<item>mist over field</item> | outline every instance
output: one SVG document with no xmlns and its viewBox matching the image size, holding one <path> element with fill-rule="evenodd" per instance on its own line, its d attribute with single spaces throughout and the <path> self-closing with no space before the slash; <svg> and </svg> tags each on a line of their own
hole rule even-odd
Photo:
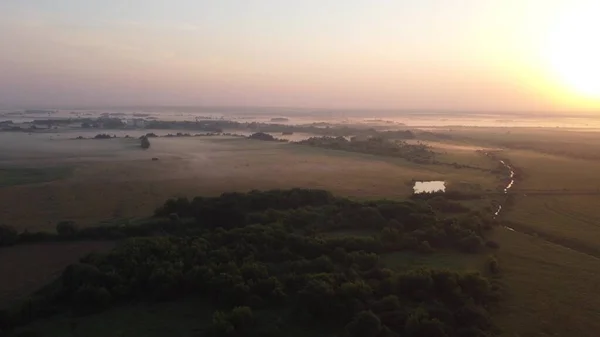
<svg viewBox="0 0 600 337">
<path fill-rule="evenodd" d="M 600 3 L 595 0 L 543 0 L 497 1 L 465 0 L 371 1 L 200 0 L 145 1 L 7 0 L 0 2 L 0 337 L 139 337 L 597 337 L 600 326 L 600 275 L 600 48 L 598 42 Z"/>
</svg>

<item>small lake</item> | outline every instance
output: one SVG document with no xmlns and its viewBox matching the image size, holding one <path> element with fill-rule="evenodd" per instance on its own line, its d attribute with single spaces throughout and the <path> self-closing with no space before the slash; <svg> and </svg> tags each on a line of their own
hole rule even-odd
<svg viewBox="0 0 600 337">
<path fill-rule="evenodd" d="M 427 193 L 440 192 L 445 192 L 446 186 L 444 181 L 417 181 L 414 185 L 413 190 L 415 194 Z"/>
</svg>

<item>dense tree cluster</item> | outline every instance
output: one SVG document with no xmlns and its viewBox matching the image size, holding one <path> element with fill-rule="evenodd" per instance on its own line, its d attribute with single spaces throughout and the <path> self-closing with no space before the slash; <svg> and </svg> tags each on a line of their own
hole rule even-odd
<svg viewBox="0 0 600 337">
<path fill-rule="evenodd" d="M 324 136 L 326 137 L 314 137 L 295 143 L 297 144 L 339 150 L 396 157 L 402 158 L 413 162 L 426 164 L 434 162 L 435 153 L 430 147 L 423 143 L 411 144 L 401 141 L 390 141 L 381 136 L 364 138 L 354 137 L 349 140 L 342 136 L 334 137 Z"/>
<path fill-rule="evenodd" d="M 110 139 L 114 137 L 116 137 L 109 134 L 106 134 L 102 133 L 104 134 L 97 134 L 95 137 L 94 135 L 94 139 Z"/>
<path fill-rule="evenodd" d="M 60 223 L 56 228 L 60 236 L 71 239 L 110 233 L 133 237 L 108 254 L 88 256 L 65 270 L 59 280 L 34 297 L 21 308 L 7 316 L 4 329 L 67 307 L 84 314 L 100 311 L 119 304 L 134 301 L 161 301 L 193 296 L 204 298 L 216 308 L 211 326 L 202 334 L 208 336 L 285 336 L 285 323 L 292 319 L 305 319 L 336 328 L 340 336 L 490 336 L 493 328 L 487 309 L 497 296 L 496 286 L 478 273 L 456 272 L 425 269 L 411 270 L 387 270 L 380 260 L 380 254 L 407 249 L 425 252 L 440 248 L 477 252 L 484 247 L 482 232 L 490 222 L 474 214 L 458 218 L 443 218 L 426 202 L 421 200 L 400 202 L 384 201 L 358 202 L 336 197 L 323 190 L 292 189 L 244 193 L 226 193 L 219 197 L 169 200 L 155 212 L 155 220 L 140 225 L 113 227 L 107 233 L 105 228 L 79 229 L 71 222 Z M 369 234 L 361 236 L 320 235 L 347 229 L 367 230 Z M 260 319 L 259 313 L 266 311 L 281 313 L 274 319 Z M 497 261 L 489 260 L 490 273 L 498 273 Z"/>
<path fill-rule="evenodd" d="M 248 138 L 251 139 L 266 141 L 276 141 L 277 139 L 271 135 L 263 132 L 258 132 L 249 136 Z"/>
</svg>

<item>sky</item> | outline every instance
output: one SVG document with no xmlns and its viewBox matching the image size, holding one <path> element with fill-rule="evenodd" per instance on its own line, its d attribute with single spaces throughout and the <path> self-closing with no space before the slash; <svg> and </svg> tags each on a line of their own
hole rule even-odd
<svg viewBox="0 0 600 337">
<path fill-rule="evenodd" d="M 589 37 L 600 33 L 600 24 L 573 30 L 571 22 L 581 13 L 594 14 L 593 0 L 308 0 L 298 1 L 276 0 L 0 0 L 0 105 L 52 106 L 191 105 L 264 106 L 417 110 L 533 111 L 600 111 L 600 77 Z M 578 63 L 581 54 L 592 56 Z"/>
</svg>

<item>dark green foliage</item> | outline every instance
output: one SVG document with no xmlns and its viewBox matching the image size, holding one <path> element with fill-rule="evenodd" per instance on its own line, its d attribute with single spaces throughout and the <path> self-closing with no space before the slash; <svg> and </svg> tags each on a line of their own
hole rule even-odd
<svg viewBox="0 0 600 337">
<path fill-rule="evenodd" d="M 497 259 L 493 256 L 489 256 L 487 262 L 488 269 L 490 273 L 495 275 L 499 273 L 500 272 L 499 265 Z"/>
<path fill-rule="evenodd" d="M 425 144 L 420 143 L 416 144 L 410 144 L 403 141 L 390 141 L 383 137 L 379 136 L 372 136 L 363 140 L 358 137 L 353 137 L 350 141 L 341 136 L 336 137 L 324 136 L 326 137 L 314 137 L 295 143 L 297 144 L 346 151 L 397 157 L 418 163 L 433 163 L 435 154 L 430 147 Z"/>
<path fill-rule="evenodd" d="M 432 208 L 438 212 L 445 213 L 463 213 L 471 211 L 469 208 L 457 202 L 449 200 L 442 196 L 437 196 L 430 199 L 429 198 L 428 203 Z"/>
<path fill-rule="evenodd" d="M 141 139 L 141 147 L 142 149 L 146 149 L 150 148 L 151 145 L 149 140 L 147 136 L 143 136 Z"/>
<path fill-rule="evenodd" d="M 356 315 L 352 321 L 345 328 L 345 336 L 350 337 L 378 337 L 382 330 L 382 326 L 379 317 L 370 311 L 362 311 Z"/>
<path fill-rule="evenodd" d="M 214 313 L 212 324 L 209 330 L 209 335 L 217 337 L 221 337 L 246 336 L 250 330 L 254 329 L 255 321 L 254 316 L 251 308 L 243 306 L 244 307 L 234 307 L 231 311 L 227 312 L 218 311 Z"/>
<path fill-rule="evenodd" d="M 463 238 L 459 241 L 460 248 L 465 252 L 470 253 L 476 253 L 480 251 L 483 247 L 484 244 L 482 238 L 473 233 L 470 234 L 470 235 Z"/>
<path fill-rule="evenodd" d="M 382 267 L 379 253 L 407 249 L 430 253 L 435 248 L 475 251 L 484 244 L 474 229 L 480 218 L 471 222 L 464 219 L 439 219 L 424 201 L 393 202 L 389 201 L 356 202 L 334 197 L 326 191 L 294 189 L 283 191 L 228 193 L 216 198 L 172 199 L 156 211 L 157 218 L 139 225 L 98 227 L 64 232 L 76 238 L 109 237 L 114 234 L 132 238 L 124 241 L 109 254 L 91 255 L 64 271 L 52 292 L 41 295 L 35 310 L 27 307 L 21 311 L 21 323 L 35 318 L 41 307 L 69 307 L 82 314 L 100 311 L 114 305 L 139 301 L 175 300 L 190 296 L 201 296 L 218 308 L 207 334 L 214 336 L 285 336 L 285 325 L 257 318 L 263 309 L 294 313 L 295 317 L 314 321 L 320 325 L 333 327 L 347 336 L 446 336 L 491 331 L 492 326 L 486 308 L 497 296 L 487 279 L 478 274 L 425 269 L 394 271 Z M 321 233 L 348 229 L 373 231 L 373 236 L 326 236 Z"/>
<path fill-rule="evenodd" d="M 271 135 L 263 132 L 258 132 L 249 136 L 248 138 L 253 139 L 265 141 L 276 141 L 277 139 Z"/>
<path fill-rule="evenodd" d="M 19 237 L 17 231 L 13 227 L 6 225 L 0 225 L 0 247 L 3 246 L 9 246 L 14 244 L 18 241 Z"/>
</svg>

